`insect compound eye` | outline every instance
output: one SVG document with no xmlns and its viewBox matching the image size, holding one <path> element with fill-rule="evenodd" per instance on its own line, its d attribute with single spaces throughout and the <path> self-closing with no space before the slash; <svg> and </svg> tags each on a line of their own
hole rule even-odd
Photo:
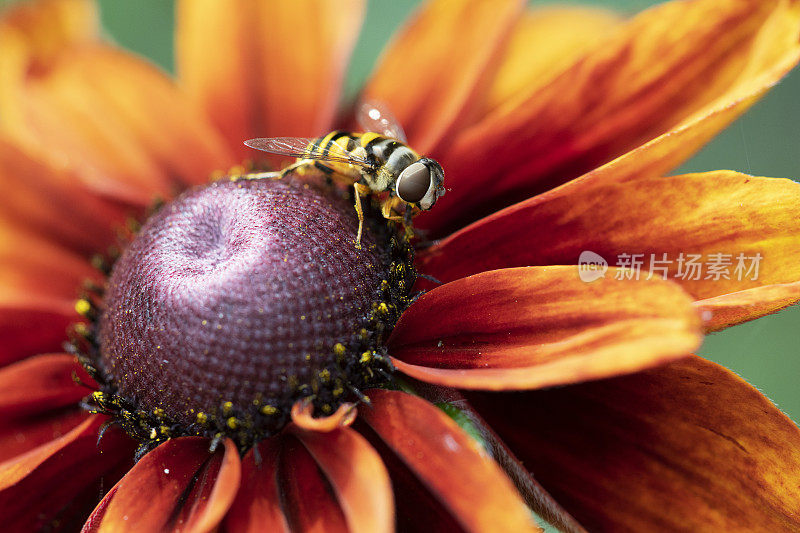
<svg viewBox="0 0 800 533">
<path fill-rule="evenodd" d="M 426 165 L 418 161 L 413 163 L 403 170 L 398 179 L 396 187 L 396 191 L 400 199 L 408 203 L 415 203 L 419 202 L 425 197 L 429 190 L 431 185 L 431 176 L 430 171 Z"/>
</svg>

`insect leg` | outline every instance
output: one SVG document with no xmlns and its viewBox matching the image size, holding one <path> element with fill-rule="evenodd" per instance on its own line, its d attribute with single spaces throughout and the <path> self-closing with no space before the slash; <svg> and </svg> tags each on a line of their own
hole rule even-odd
<svg viewBox="0 0 800 533">
<path fill-rule="evenodd" d="M 255 180 L 256 179 L 282 179 L 285 177 L 298 171 L 309 164 L 307 161 L 299 161 L 279 171 L 275 171 L 251 173 L 238 176 L 232 176 L 231 181 L 237 181 L 241 179 Z"/>
<path fill-rule="evenodd" d="M 393 197 L 386 200 L 382 206 L 382 214 L 387 220 L 402 223 L 406 236 L 410 239 L 414 237 L 413 227 L 411 221 L 413 215 L 412 208 L 397 197 Z M 398 207 L 404 206 L 403 214 L 398 214 Z"/>
<path fill-rule="evenodd" d="M 238 181 L 244 179 L 252 180 L 259 179 L 279 179 L 283 177 L 283 173 L 280 171 L 269 171 L 271 172 L 266 172 L 250 173 L 242 175 L 236 176 L 232 176 L 231 179 L 233 181 Z"/>
<path fill-rule="evenodd" d="M 360 242 L 363 226 L 363 211 L 361 203 L 361 195 L 362 191 L 366 192 L 366 191 L 370 190 L 357 182 L 354 183 L 355 202 L 354 206 L 358 217 L 359 223 L 356 241 L 356 247 L 359 248 L 361 247 Z"/>
</svg>

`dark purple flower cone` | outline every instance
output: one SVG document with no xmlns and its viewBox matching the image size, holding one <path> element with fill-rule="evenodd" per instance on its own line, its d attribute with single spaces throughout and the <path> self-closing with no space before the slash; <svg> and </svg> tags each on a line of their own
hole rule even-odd
<svg viewBox="0 0 800 533">
<path fill-rule="evenodd" d="M 232 413 L 239 413 L 241 423 L 258 424 L 243 416 L 256 406 L 285 404 L 326 382 L 326 369 L 353 366 L 351 361 L 342 361 L 341 345 L 351 346 L 353 337 L 371 323 L 369 317 L 383 300 L 391 259 L 383 242 L 385 222 L 381 220 L 366 224 L 360 250 L 354 243 L 358 223 L 352 203 L 339 190 L 296 185 L 277 180 L 223 181 L 189 191 L 153 215 L 113 267 L 99 321 L 100 366 L 116 388 L 116 393 L 146 412 L 164 413 L 173 421 L 188 427 L 207 415 L 223 420 Z M 327 380 L 338 395 L 343 395 L 335 374 Z"/>
</svg>

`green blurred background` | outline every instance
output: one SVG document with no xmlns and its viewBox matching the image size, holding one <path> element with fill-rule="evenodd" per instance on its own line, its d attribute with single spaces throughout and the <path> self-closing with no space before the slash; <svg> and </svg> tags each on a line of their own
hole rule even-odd
<svg viewBox="0 0 800 533">
<path fill-rule="evenodd" d="M 795 70 L 747 114 L 736 122 L 679 170 L 702 171 L 716 169 L 732 169 L 755 175 L 799 178 L 800 171 L 800 70 Z M 796 421 L 800 419 L 800 394 L 796 391 L 800 371 L 800 354 L 797 349 L 797 328 L 800 321 L 800 306 L 708 337 L 699 353 L 734 370 L 761 390 Z M 148 57 L 168 71 L 172 70 L 173 1 L 169 0 L 100 0 L 103 22 L 108 34 L 120 44 Z M 419 2 L 415 0 L 373 0 L 369 6 L 366 22 L 356 48 L 347 81 L 346 93 L 351 96 L 367 77 L 378 54 L 393 32 Z M 588 0 L 582 3 L 608 7 L 630 14 L 658 3 L 654 0 Z M 551 1 L 537 1 L 530 5 L 539 5 L 559 3 Z M 0 6 L 9 1 L 0 0 Z"/>
</svg>

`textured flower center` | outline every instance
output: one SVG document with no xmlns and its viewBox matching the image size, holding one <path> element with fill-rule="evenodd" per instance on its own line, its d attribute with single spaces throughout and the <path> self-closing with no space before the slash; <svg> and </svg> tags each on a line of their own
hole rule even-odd
<svg viewBox="0 0 800 533">
<path fill-rule="evenodd" d="M 124 410 L 136 413 L 134 423 L 149 427 L 150 438 L 172 436 L 178 425 L 182 434 L 228 434 L 244 445 L 279 429 L 286 421 L 291 405 L 300 398 L 310 398 L 322 413 L 329 413 L 360 389 L 386 380 L 376 362 L 384 361 L 382 343 L 407 302 L 407 291 L 414 282 L 409 253 L 379 216 L 367 221 L 360 248 L 354 245 L 358 222 L 351 202 L 337 190 L 296 185 L 276 180 L 233 181 L 222 181 L 188 192 L 152 216 L 112 268 L 97 323 L 98 366 Z"/>
</svg>

